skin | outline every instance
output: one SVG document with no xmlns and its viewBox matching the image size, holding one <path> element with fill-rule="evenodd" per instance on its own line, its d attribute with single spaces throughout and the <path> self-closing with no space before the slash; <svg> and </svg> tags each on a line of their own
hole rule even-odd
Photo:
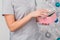
<svg viewBox="0 0 60 40">
<path fill-rule="evenodd" d="M 42 10 L 37 10 L 28 14 L 28 15 L 19 20 L 15 21 L 14 15 L 12 14 L 4 14 L 5 19 L 7 23 L 8 27 L 9 28 L 11 32 L 13 32 L 23 27 L 23 25 L 24 25 L 30 20 L 32 19 L 30 18 L 35 18 L 39 16 L 43 17 L 43 16 L 47 15 L 47 13 L 48 11 L 44 9 L 40 9 Z"/>
</svg>

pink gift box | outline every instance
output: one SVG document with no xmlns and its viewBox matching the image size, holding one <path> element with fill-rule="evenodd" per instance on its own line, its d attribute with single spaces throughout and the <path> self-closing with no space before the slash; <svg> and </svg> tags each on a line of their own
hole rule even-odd
<svg viewBox="0 0 60 40">
<path fill-rule="evenodd" d="M 57 16 L 56 17 L 56 13 L 55 13 L 49 17 L 44 18 L 38 17 L 37 16 L 37 21 L 42 24 L 43 23 L 49 23 L 49 24 L 55 21 Z"/>
</svg>

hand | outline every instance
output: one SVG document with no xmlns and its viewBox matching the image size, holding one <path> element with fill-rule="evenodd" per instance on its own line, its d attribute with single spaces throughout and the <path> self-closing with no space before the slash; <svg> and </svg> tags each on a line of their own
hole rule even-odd
<svg viewBox="0 0 60 40">
<path fill-rule="evenodd" d="M 31 16 L 34 17 L 40 17 L 38 16 L 42 17 L 46 17 L 48 12 L 48 10 L 42 9 L 38 10 L 35 11 L 30 13 Z"/>
<path fill-rule="evenodd" d="M 42 25 L 49 25 L 49 23 L 42 23 Z"/>
</svg>

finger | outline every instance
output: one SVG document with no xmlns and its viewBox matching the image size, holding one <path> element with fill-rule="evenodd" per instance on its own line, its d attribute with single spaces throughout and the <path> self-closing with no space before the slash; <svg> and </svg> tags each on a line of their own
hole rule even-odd
<svg viewBox="0 0 60 40">
<path fill-rule="evenodd" d="M 48 23 L 44 23 L 44 25 L 50 25 Z"/>
<path fill-rule="evenodd" d="M 42 18 L 46 18 L 47 16 L 42 14 L 41 16 Z"/>
<path fill-rule="evenodd" d="M 47 23 L 42 23 L 42 25 L 50 25 Z"/>
<path fill-rule="evenodd" d="M 43 12 L 45 13 L 41 13 L 41 15 L 43 15 L 47 16 L 49 14 L 47 13 Z"/>
<path fill-rule="evenodd" d="M 41 24 L 44 25 L 44 23 Z"/>
</svg>

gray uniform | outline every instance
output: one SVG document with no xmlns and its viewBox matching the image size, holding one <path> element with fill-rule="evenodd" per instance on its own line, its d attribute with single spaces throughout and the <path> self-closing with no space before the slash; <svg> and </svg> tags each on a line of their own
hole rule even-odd
<svg viewBox="0 0 60 40">
<path fill-rule="evenodd" d="M 26 25 L 24 25 L 22 28 L 14 32 L 11 32 L 11 38 L 10 38 L 11 40 L 56 40 L 58 37 L 60 37 L 59 33 L 60 34 L 59 31 L 60 31 L 59 26 L 60 26 L 58 21 L 58 23 L 52 23 L 52 24 L 48 25 L 49 26 L 41 25 L 38 23 L 38 26 L 37 26 L 37 24 L 36 24 L 36 19 L 34 18 L 31 19 Z M 14 14 L 15 15 L 16 20 L 19 20 L 21 19 L 29 13 L 35 10 L 37 8 L 39 9 L 38 7 L 36 7 L 37 5 L 41 7 L 42 5 L 41 3 L 39 4 L 39 3 L 37 3 L 37 0 L 36 1 L 35 0 L 3 0 L 3 14 Z M 49 2 L 52 3 L 52 5 L 54 5 L 54 1 L 51 1 L 51 0 Z M 60 17 L 58 17 L 58 20 Z M 38 29 L 38 26 L 39 26 L 39 29 Z M 41 31 L 39 32 L 39 30 Z M 48 7 L 50 9 L 50 8 Z M 41 1 L 41 0 L 40 1 Z M 44 1 L 44 0 L 43 1 Z M 47 8 L 47 7 L 46 8 Z M 58 31 L 58 32 L 57 32 Z M 57 32 L 57 33 L 56 32 Z"/>
<path fill-rule="evenodd" d="M 3 14 L 11 14 L 15 15 L 16 20 L 20 20 L 21 19 L 29 13 L 35 10 L 35 0 L 3 0 Z M 11 32 L 11 35 L 9 36 L 11 36 L 10 40 L 38 40 L 39 36 L 40 36 L 38 27 L 36 21 L 35 17 L 34 19 L 33 17 L 31 20 L 20 29 L 16 30 L 15 32 Z"/>
</svg>

